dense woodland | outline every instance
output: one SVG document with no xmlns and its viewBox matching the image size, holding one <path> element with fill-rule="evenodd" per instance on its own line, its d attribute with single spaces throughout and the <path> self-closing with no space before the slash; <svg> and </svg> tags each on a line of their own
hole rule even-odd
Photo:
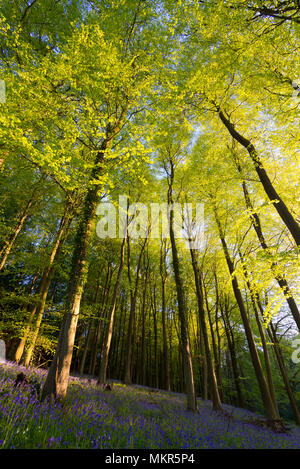
<svg viewBox="0 0 300 469">
<path fill-rule="evenodd" d="M 5 341 L 8 360 L 49 369 L 41 399 L 65 397 L 70 373 L 97 376 L 99 384 L 114 380 L 187 393 L 187 408 L 196 411 L 196 396 L 211 400 L 213 409 L 221 411 L 223 402 L 259 411 L 274 425 L 283 417 L 300 425 L 300 365 L 292 356 L 300 325 L 299 247 L 300 243 L 299 117 L 300 95 L 299 39 L 300 1 L 186 0 L 2 0 L 0 7 L 0 78 L 5 82 L 5 99 L 0 105 L 0 336 Z M 168 236 L 133 236 L 139 220 L 138 209 L 126 218 L 125 237 L 98 237 L 96 227 L 101 217 L 97 208 L 101 202 L 111 202 L 118 208 L 120 195 L 126 195 L 130 204 L 164 203 L 169 209 Z M 204 238 L 200 250 L 175 235 L 173 203 L 204 204 Z M 154 220 L 148 219 L 147 234 Z"/>
</svg>

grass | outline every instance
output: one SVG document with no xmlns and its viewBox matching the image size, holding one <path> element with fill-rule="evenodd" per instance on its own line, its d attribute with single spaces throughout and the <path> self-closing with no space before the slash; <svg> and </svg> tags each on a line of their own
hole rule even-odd
<svg viewBox="0 0 300 469">
<path fill-rule="evenodd" d="M 15 376 L 21 371 L 43 383 L 47 371 L 33 368 L 29 369 L 7 362 L 0 364 L 0 448 L 25 448 L 30 449 L 43 448 L 120 449 L 124 448 L 135 449 L 220 449 L 249 448 L 300 449 L 300 429 L 292 426 L 290 432 L 279 434 L 249 422 L 259 417 L 246 410 L 223 405 L 230 418 L 212 411 L 210 402 L 199 400 L 199 412 L 195 414 L 187 411 L 185 407 L 185 395 L 162 391 L 152 393 L 149 388 L 138 386 L 126 386 L 116 382 L 112 392 L 105 391 L 96 386 L 96 381 L 71 377 L 66 399 L 60 403 L 39 402 L 26 387 L 14 388 Z"/>
</svg>

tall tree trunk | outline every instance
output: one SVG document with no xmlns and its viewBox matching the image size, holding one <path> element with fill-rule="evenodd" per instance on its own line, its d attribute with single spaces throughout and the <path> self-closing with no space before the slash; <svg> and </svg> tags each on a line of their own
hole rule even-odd
<svg viewBox="0 0 300 469">
<path fill-rule="evenodd" d="M 263 350 L 265 366 L 268 385 L 269 387 L 270 395 L 273 401 L 274 407 L 276 410 L 278 420 L 280 417 L 276 397 L 271 368 L 268 349 L 267 348 L 267 343 L 265 335 L 258 312 L 256 301 L 256 295 L 252 287 L 247 269 L 242 254 L 239 248 L 239 255 L 242 263 L 244 275 L 246 281 L 246 285 L 250 293 L 251 300 L 259 332 L 261 339 Z"/>
<path fill-rule="evenodd" d="M 108 317 L 108 327 L 105 334 L 104 338 L 103 347 L 103 352 L 101 360 L 98 380 L 98 384 L 102 384 L 106 382 L 106 375 L 107 371 L 108 359 L 110 348 L 112 336 L 114 320 L 114 316 L 115 312 L 118 295 L 120 282 L 124 264 L 125 252 L 126 241 L 126 237 L 124 237 L 121 245 L 120 262 L 116 280 L 114 286 L 112 301 L 112 305 L 109 312 Z"/>
<path fill-rule="evenodd" d="M 62 323 L 58 340 L 57 348 L 49 369 L 42 392 L 42 397 L 43 401 L 48 396 L 53 399 L 65 397 L 67 390 L 71 363 L 82 294 L 86 279 L 87 269 L 87 259 L 94 226 L 94 220 L 99 199 L 99 189 L 98 185 L 91 185 L 87 192 L 84 202 L 83 210 L 77 231 L 76 236 L 71 269 L 69 289 L 65 312 Z M 104 152 L 108 146 L 108 142 L 106 139 L 102 145 L 102 151 L 98 153 L 92 173 L 91 181 L 99 178 L 103 172 Z"/>
<path fill-rule="evenodd" d="M 146 385 L 146 381 L 145 358 L 145 349 L 146 345 L 145 341 L 146 337 L 145 333 L 146 325 L 146 299 L 147 295 L 148 279 L 148 267 L 146 270 L 144 281 L 143 296 L 141 312 L 141 319 L 142 323 L 141 328 L 141 355 L 140 366 L 141 370 L 140 371 L 141 383 L 142 385 Z"/>
<path fill-rule="evenodd" d="M 202 387 L 201 385 L 202 393 L 202 397 L 203 401 L 208 399 L 208 371 L 206 354 L 202 329 L 200 323 L 199 325 L 199 332 L 200 334 L 199 341 L 201 356 L 201 363 L 202 377 L 201 375 L 202 381 Z"/>
<path fill-rule="evenodd" d="M 283 222 L 291 234 L 297 246 L 300 246 L 300 227 L 286 205 L 277 192 L 272 183 L 265 169 L 254 145 L 248 139 L 243 136 L 236 130 L 234 125 L 219 107 L 218 109 L 218 113 L 221 120 L 229 132 L 231 136 L 247 150 L 254 165 L 254 167 L 261 183 L 269 199 L 273 204 Z"/>
<path fill-rule="evenodd" d="M 90 348 L 91 343 L 93 335 L 94 324 L 95 320 L 94 317 L 89 321 L 88 328 L 88 332 L 84 347 L 83 353 L 80 364 L 79 373 L 83 375 L 84 371 L 87 355 Z M 98 273 L 97 284 L 95 294 L 93 300 L 93 305 L 97 304 L 98 297 L 100 289 L 100 281 L 102 270 L 102 264 L 101 266 Z"/>
<path fill-rule="evenodd" d="M 30 343 L 25 356 L 25 366 L 29 366 L 32 354 L 34 349 L 40 326 L 44 312 L 47 297 L 54 270 L 54 263 L 58 256 L 61 248 L 67 237 L 73 217 L 69 200 L 67 201 L 65 207 L 64 214 L 60 222 L 60 225 L 53 244 L 47 267 L 44 268 L 41 280 L 38 289 L 38 299 L 31 308 L 27 324 L 23 335 L 21 339 L 15 354 L 15 359 L 17 363 L 21 360 L 27 340 L 31 332 L 33 322 L 36 315 L 37 316 L 32 334 L 30 338 Z"/>
<path fill-rule="evenodd" d="M 284 295 L 289 306 L 291 312 L 300 332 L 300 313 L 297 305 L 287 282 L 284 275 L 278 273 L 277 268 L 276 262 L 272 262 L 271 266 L 271 270 L 275 278 Z M 265 237 L 263 233 L 261 222 L 258 214 L 254 210 L 253 204 L 252 204 L 247 185 L 245 180 L 243 180 L 242 183 L 243 192 L 246 206 L 250 213 L 250 217 L 252 225 L 255 231 L 260 244 L 263 250 L 269 253 L 269 249 Z M 238 171 L 242 176 L 242 169 L 240 164 L 237 158 L 235 156 L 235 161 Z"/>
<path fill-rule="evenodd" d="M 183 361 L 184 379 L 187 397 L 187 408 L 193 411 L 197 411 L 197 405 L 193 369 L 188 327 L 188 316 L 181 272 L 180 271 L 180 266 L 174 231 L 174 212 L 172 208 L 173 202 L 172 196 L 174 177 L 174 163 L 172 159 L 170 159 L 170 172 L 168 184 L 169 185 L 168 192 L 169 222 L 169 228 L 172 256 L 174 274 L 176 287 L 178 308 L 181 332 L 181 337 Z"/>
<path fill-rule="evenodd" d="M 166 321 L 166 278 L 167 274 L 166 267 L 166 241 L 161 240 L 160 266 L 161 285 L 162 297 L 162 321 L 163 343 L 163 353 L 164 375 L 163 373 L 164 379 L 164 387 L 168 392 L 170 389 L 170 374 L 169 357 L 169 353 L 167 340 Z"/>
<path fill-rule="evenodd" d="M 133 338 L 133 334 L 135 315 L 137 297 L 141 266 L 142 255 L 147 241 L 146 237 L 142 245 L 138 258 L 138 262 L 137 264 L 135 284 L 133 293 L 131 290 L 130 312 L 129 317 L 127 335 L 126 348 L 125 371 L 124 379 L 124 383 L 128 385 L 132 383 L 132 378 L 131 374 L 132 370 L 132 360 Z M 129 236 L 128 239 L 128 260 L 130 259 L 129 242 Z M 128 272 L 130 276 L 130 267 L 128 264 Z"/>
<path fill-rule="evenodd" d="M 74 251 L 73 254 L 69 288 L 65 314 L 62 323 L 56 351 L 48 372 L 42 392 L 42 397 L 43 401 L 46 397 L 55 398 L 64 398 L 67 391 L 70 370 L 81 300 L 86 279 L 88 267 L 87 263 L 88 259 L 89 247 L 92 237 L 97 206 L 99 201 L 99 186 L 93 182 L 100 179 L 103 174 L 105 156 L 105 152 L 110 148 L 114 138 L 121 130 L 128 108 L 128 102 L 127 102 L 114 126 L 109 125 L 107 129 L 107 137 L 103 140 L 100 151 L 96 155 L 94 166 L 91 173 L 90 184 L 84 201 L 83 210 L 76 235 Z"/>
<path fill-rule="evenodd" d="M 209 307 L 207 294 L 204 282 L 202 277 L 199 271 L 198 272 L 199 276 L 201 276 L 201 285 L 203 285 L 203 293 L 205 297 L 205 301 L 207 313 L 208 320 L 210 328 L 212 347 L 214 359 L 215 367 L 214 365 L 215 374 L 217 381 L 217 387 L 220 398 L 220 401 L 222 401 L 222 386 L 221 371 L 218 354 L 214 331 L 213 326 L 211 315 L 211 312 Z M 203 311 L 204 309 L 204 303 L 203 305 Z"/>
<path fill-rule="evenodd" d="M 252 361 L 256 376 L 259 386 L 264 407 L 266 415 L 270 425 L 276 426 L 279 425 L 276 410 L 265 378 L 253 335 L 251 327 L 237 279 L 234 273 L 234 265 L 231 259 L 225 238 L 223 234 L 220 222 L 217 215 L 216 209 L 214 209 L 215 217 L 218 228 L 220 238 L 231 279 L 232 286 L 234 293 L 240 312 L 247 340 Z"/>
<path fill-rule="evenodd" d="M 84 347 L 83 353 L 80 364 L 80 368 L 79 371 L 80 375 L 84 374 L 84 371 L 87 355 L 90 345 L 92 336 L 93 323 L 93 319 L 91 319 L 88 326 L 88 331 L 86 341 Z"/>
<path fill-rule="evenodd" d="M 223 320 L 226 337 L 231 360 L 234 381 L 237 394 L 237 405 L 240 407 L 244 407 L 244 402 L 242 394 L 240 379 L 240 374 L 239 374 L 237 358 L 236 353 L 235 340 L 233 332 L 231 326 L 226 301 L 224 303 L 224 311 L 221 303 L 220 308 L 221 316 Z"/>
<path fill-rule="evenodd" d="M 98 312 L 98 321 L 97 325 L 95 329 L 95 334 L 92 353 L 91 356 L 91 362 L 90 373 L 94 376 L 97 363 L 97 358 L 99 351 L 99 347 L 101 351 L 101 337 L 103 337 L 106 326 L 108 311 L 109 294 L 111 286 L 111 281 L 113 272 L 109 263 L 104 287 Z"/>
<path fill-rule="evenodd" d="M 272 343 L 275 354 L 287 393 L 291 406 L 294 415 L 295 423 L 300 426 L 300 414 L 297 402 L 296 401 L 288 375 L 283 356 L 281 350 L 280 344 L 277 337 L 275 328 L 271 320 L 267 328 L 267 332 L 270 339 Z M 260 300 L 257 295 L 257 302 L 262 319 L 263 317 L 263 308 Z"/>
<path fill-rule="evenodd" d="M 22 213 L 20 217 L 17 225 L 10 239 L 6 242 L 5 243 L 0 252 L 0 258 L 2 255 L 2 258 L 0 262 L 0 271 L 3 269 L 6 263 L 8 257 L 14 244 L 16 239 L 20 232 L 30 212 L 30 209 L 35 200 L 35 196 L 37 191 L 37 185 L 34 189 L 30 198 L 26 205 L 26 206 Z"/>
<path fill-rule="evenodd" d="M 216 338 L 217 336 L 216 354 L 217 358 L 216 359 L 216 371 L 220 397 L 221 401 L 223 401 L 223 386 L 222 379 L 221 358 L 221 337 L 219 329 L 219 319 L 218 315 L 219 305 L 219 297 L 218 282 L 216 272 L 214 272 L 215 286 L 216 293 L 215 314 Z"/>
<path fill-rule="evenodd" d="M 154 336 L 154 387 L 158 389 L 158 365 L 157 340 L 157 319 L 156 300 L 155 289 L 155 285 L 154 283 L 153 296 L 153 301 L 151 301 L 152 310 L 153 314 Z"/>
<path fill-rule="evenodd" d="M 62 246 L 68 234 L 72 220 L 69 203 L 67 203 L 64 214 L 61 220 L 59 230 L 56 237 L 48 263 L 48 265 L 44 271 L 41 281 L 40 293 L 36 308 L 37 314 L 33 332 L 30 335 L 29 345 L 26 351 L 24 363 L 26 367 L 29 366 L 35 346 L 43 316 L 49 289 L 55 267 L 55 261 L 59 255 Z"/>
<path fill-rule="evenodd" d="M 195 284 L 198 307 L 200 326 L 203 338 L 208 374 L 208 378 L 209 388 L 213 405 L 213 409 L 217 411 L 222 411 L 222 405 L 218 389 L 216 376 L 212 357 L 209 344 L 208 333 L 206 325 L 205 316 L 204 303 L 202 281 L 198 266 L 196 257 L 196 253 L 194 249 L 190 248 L 190 251 L 194 275 Z"/>
</svg>

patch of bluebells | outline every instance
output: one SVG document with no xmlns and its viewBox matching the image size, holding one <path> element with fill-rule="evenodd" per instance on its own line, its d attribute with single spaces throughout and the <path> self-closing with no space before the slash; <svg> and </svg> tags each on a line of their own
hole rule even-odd
<svg viewBox="0 0 300 469">
<path fill-rule="evenodd" d="M 66 400 L 57 403 L 41 402 L 24 387 L 14 388 L 14 381 L 20 370 L 43 385 L 47 371 L 33 368 L 28 369 L 8 362 L 0 364 L 0 448 L 62 448 L 119 449 L 123 448 L 164 449 L 223 449 L 245 448 L 300 449 L 300 428 L 292 427 L 289 433 L 278 434 L 248 422 L 258 416 L 246 410 L 224 405 L 227 415 L 232 415 L 230 419 L 220 413 L 213 412 L 210 401 L 198 401 L 199 413 L 191 413 L 186 410 L 185 395 L 163 391 L 152 393 L 146 388 L 139 386 L 125 386 L 116 382 L 112 392 L 104 391 L 96 385 L 96 381 L 71 377 Z"/>
</svg>

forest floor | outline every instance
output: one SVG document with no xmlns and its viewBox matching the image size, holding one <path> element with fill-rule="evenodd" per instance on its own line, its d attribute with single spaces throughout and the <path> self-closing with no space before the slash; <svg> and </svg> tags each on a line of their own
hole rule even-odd
<svg viewBox="0 0 300 469">
<path fill-rule="evenodd" d="M 210 401 L 198 400 L 199 410 L 196 414 L 186 410 L 185 395 L 137 386 L 128 386 L 115 382 L 112 391 L 106 391 L 96 385 L 96 380 L 71 376 L 67 396 L 64 401 L 53 404 L 46 402 L 41 403 L 28 386 L 15 387 L 14 383 L 18 373 L 23 372 L 31 379 L 43 384 L 46 374 L 46 370 L 32 368 L 28 369 L 10 362 L 0 363 L 0 448 L 59 448 L 118 449 L 236 449 L 240 448 L 259 449 L 274 449 L 300 449 L 300 428 L 291 425 L 288 433 L 276 433 L 256 423 L 262 417 L 247 410 L 224 405 L 225 414 L 217 413 L 212 410 Z"/>
</svg>

